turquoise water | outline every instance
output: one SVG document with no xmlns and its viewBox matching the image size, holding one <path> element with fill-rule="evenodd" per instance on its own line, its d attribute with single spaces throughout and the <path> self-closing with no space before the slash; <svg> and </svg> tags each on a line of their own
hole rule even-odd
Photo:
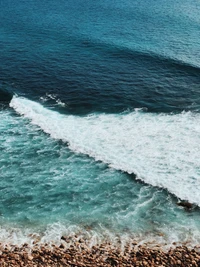
<svg viewBox="0 0 200 267">
<path fill-rule="evenodd" d="M 200 117 L 199 113 L 200 99 L 199 90 L 200 78 L 199 3 L 195 1 L 178 2 L 157 0 L 148 2 L 144 1 L 81 1 L 18 1 L 17 5 L 13 0 L 0 2 L 0 155 L 0 241 L 19 243 L 36 241 L 57 243 L 63 234 L 85 235 L 92 243 L 111 238 L 113 242 L 120 239 L 127 243 L 130 238 L 156 243 L 169 244 L 176 242 L 198 243 L 200 238 L 199 226 L 200 182 Z M 190 201 L 194 207 L 189 211 L 177 205 L 178 201 Z"/>
<path fill-rule="evenodd" d="M 1 221 L 2 229 L 6 229 L 7 234 L 3 233 L 3 238 L 10 239 L 14 242 L 21 240 L 25 240 L 30 233 L 39 233 L 46 240 L 51 241 L 55 240 L 64 233 L 68 232 L 71 226 L 75 227 L 75 231 L 93 231 L 98 235 L 103 235 L 105 239 L 111 236 L 131 237 L 137 239 L 156 240 L 160 242 L 189 241 L 197 242 L 199 224 L 198 220 L 199 214 L 198 207 L 189 213 L 176 205 L 178 199 L 161 188 L 142 183 L 136 180 L 134 175 L 127 174 L 126 172 L 118 171 L 102 161 L 95 161 L 92 157 L 88 157 L 88 149 L 96 153 L 102 151 L 101 146 L 105 145 L 98 140 L 98 133 L 109 135 L 109 127 L 106 133 L 101 126 L 101 121 L 89 115 L 90 126 L 96 124 L 96 131 L 88 128 L 86 117 L 76 117 L 70 115 L 68 119 L 75 119 L 73 124 L 63 122 L 63 128 L 58 126 L 59 114 L 54 111 L 45 109 L 40 105 L 25 99 L 16 98 L 12 100 L 11 105 L 21 104 L 21 109 L 26 103 L 26 115 L 29 109 L 34 118 L 41 121 L 52 130 L 59 130 L 52 136 L 45 133 L 36 125 L 36 121 L 32 124 L 30 120 L 17 115 L 13 110 L 1 111 L 1 122 L 0 126 L 1 136 L 1 147 L 2 155 L 0 163 L 1 179 Z M 124 162 L 129 167 L 130 155 L 134 158 L 134 151 L 126 150 L 127 159 L 117 160 L 120 170 L 120 162 Z M 73 141 L 78 143 L 73 148 L 73 142 L 69 143 L 61 136 L 67 133 L 72 135 Z M 112 154 L 115 160 L 121 149 L 119 145 L 117 153 L 110 153 L 103 147 L 104 152 L 111 158 Z M 108 119 L 102 123 L 110 127 L 112 115 L 105 115 Z M 166 187 L 173 186 L 178 182 L 167 180 Z M 14 228 L 20 238 L 8 232 Z M 88 137 L 90 142 L 97 141 L 90 147 L 86 142 Z M 168 165 L 163 177 L 169 176 Z M 182 193 L 184 187 L 189 187 L 183 182 L 183 188 L 177 188 Z M 83 139 L 77 138 L 76 132 L 82 135 Z M 79 153 L 79 149 L 86 149 L 85 153 Z M 67 119 L 67 115 L 61 115 L 63 120 Z M 148 165 L 150 177 L 152 169 Z M 152 177 L 150 183 L 156 183 Z M 80 124 L 82 119 L 85 127 Z M 195 197 L 195 192 L 189 197 Z M 109 137 L 103 136 L 104 141 Z M 48 119 L 55 120 L 49 123 Z M 129 114 L 123 114 L 126 118 Z M 78 125 L 74 124 L 77 119 Z M 61 138 L 56 137 L 57 133 Z M 46 116 L 44 121 L 42 116 Z M 24 232 L 23 227 L 28 233 Z"/>
</svg>

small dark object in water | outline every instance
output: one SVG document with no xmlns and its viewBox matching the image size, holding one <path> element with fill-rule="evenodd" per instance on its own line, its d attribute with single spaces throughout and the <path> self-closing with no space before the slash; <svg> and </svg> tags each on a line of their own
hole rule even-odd
<svg viewBox="0 0 200 267">
<path fill-rule="evenodd" d="M 180 206 L 181 206 L 188 210 L 192 209 L 193 205 L 189 202 L 187 202 L 181 201 L 183 202 L 178 202 L 177 205 Z"/>
</svg>

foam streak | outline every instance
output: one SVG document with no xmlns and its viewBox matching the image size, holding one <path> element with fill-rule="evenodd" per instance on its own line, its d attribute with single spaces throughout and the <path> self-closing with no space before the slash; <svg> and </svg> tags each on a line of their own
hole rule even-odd
<svg viewBox="0 0 200 267">
<path fill-rule="evenodd" d="M 126 114 L 95 114 L 84 117 L 63 115 L 45 108 L 40 104 L 21 97 L 14 97 L 9 105 L 26 118 L 39 127 L 53 138 L 62 140 L 69 143 L 69 148 L 76 152 L 85 154 L 107 163 L 110 167 L 130 173 L 135 173 L 138 178 L 151 185 L 167 189 L 178 197 L 200 205 L 200 159 L 199 155 L 200 147 L 200 115 L 189 112 L 173 115 L 145 113 L 141 111 L 137 111 Z"/>
</svg>

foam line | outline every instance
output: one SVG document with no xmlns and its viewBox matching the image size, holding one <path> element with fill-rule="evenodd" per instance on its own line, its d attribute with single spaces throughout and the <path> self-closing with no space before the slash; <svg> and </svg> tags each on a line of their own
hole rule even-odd
<svg viewBox="0 0 200 267">
<path fill-rule="evenodd" d="M 110 167 L 130 173 L 135 173 L 139 179 L 149 184 L 166 189 L 180 198 L 191 202 L 200 205 L 200 159 L 199 155 L 200 147 L 200 115 L 189 112 L 174 115 L 170 114 L 158 114 L 146 113 L 139 110 L 125 114 L 94 114 L 83 117 L 60 114 L 44 107 L 40 104 L 21 97 L 14 96 L 9 105 L 15 109 L 18 113 L 29 119 L 31 123 L 38 126 L 53 138 L 62 140 L 69 143 L 69 148 L 75 152 L 86 154 L 96 159 L 107 163 Z"/>
</svg>

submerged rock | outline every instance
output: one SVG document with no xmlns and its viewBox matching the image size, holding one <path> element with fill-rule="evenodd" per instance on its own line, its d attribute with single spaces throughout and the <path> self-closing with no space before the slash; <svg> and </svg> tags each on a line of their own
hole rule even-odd
<svg viewBox="0 0 200 267">
<path fill-rule="evenodd" d="M 177 205 L 180 206 L 181 206 L 188 210 L 191 210 L 193 206 L 194 205 L 187 201 L 180 201 L 182 202 L 178 202 Z"/>
</svg>

